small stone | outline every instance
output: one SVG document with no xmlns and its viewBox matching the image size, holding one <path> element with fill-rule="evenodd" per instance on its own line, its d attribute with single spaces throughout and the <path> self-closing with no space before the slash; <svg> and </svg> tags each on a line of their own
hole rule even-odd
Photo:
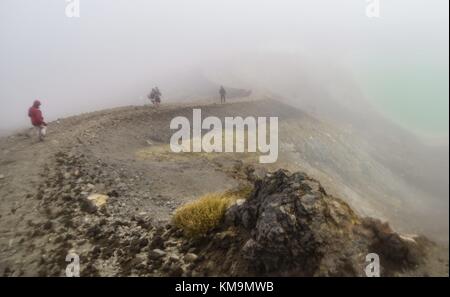
<svg viewBox="0 0 450 297">
<path fill-rule="evenodd" d="M 164 247 L 164 241 L 162 237 L 158 234 L 154 236 L 150 244 L 150 247 L 155 248 L 160 248 Z"/>
<path fill-rule="evenodd" d="M 179 263 L 173 263 L 170 265 L 169 272 L 169 276 L 172 277 L 181 277 L 184 272 L 184 271 Z"/>
<path fill-rule="evenodd" d="M 149 258 L 154 260 L 159 259 L 165 256 L 166 254 L 166 252 L 162 250 L 158 249 L 154 249 L 149 252 Z"/>
<path fill-rule="evenodd" d="M 175 254 L 171 254 L 169 257 L 169 262 L 179 262 L 180 258 L 179 256 Z"/>
<path fill-rule="evenodd" d="M 51 221 L 48 221 L 42 226 L 44 230 L 48 230 L 52 228 L 53 225 Z"/>
<path fill-rule="evenodd" d="M 99 208 L 105 205 L 109 197 L 107 195 L 97 194 L 92 194 L 86 199 L 89 201 L 93 204 L 98 208 Z"/>
<path fill-rule="evenodd" d="M 141 238 L 139 244 L 140 247 L 142 248 L 148 245 L 149 242 L 148 239 L 144 238 Z"/>
<path fill-rule="evenodd" d="M 184 257 L 185 262 L 192 263 L 196 261 L 198 257 L 196 254 L 192 253 L 187 253 Z"/>
<path fill-rule="evenodd" d="M 81 208 L 82 210 L 87 212 L 88 213 L 94 213 L 96 212 L 98 208 L 90 201 L 86 199 L 83 199 L 82 201 Z"/>
</svg>

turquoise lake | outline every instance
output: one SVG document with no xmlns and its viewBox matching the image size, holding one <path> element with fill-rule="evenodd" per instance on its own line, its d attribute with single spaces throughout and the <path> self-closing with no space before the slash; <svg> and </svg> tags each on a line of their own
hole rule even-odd
<svg viewBox="0 0 450 297">
<path fill-rule="evenodd" d="M 377 109 L 392 120 L 406 128 L 424 136 L 448 137 L 449 129 L 449 120 L 448 55 L 443 59 L 441 55 L 424 55 L 420 53 L 412 54 L 405 52 L 405 56 L 395 55 L 391 57 L 382 56 L 382 58 L 369 60 L 359 68 L 359 82 L 365 95 Z"/>
</svg>

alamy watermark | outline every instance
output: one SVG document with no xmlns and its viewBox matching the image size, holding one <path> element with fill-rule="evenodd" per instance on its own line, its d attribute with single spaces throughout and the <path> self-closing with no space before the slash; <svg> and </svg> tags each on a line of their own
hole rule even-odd
<svg viewBox="0 0 450 297">
<path fill-rule="evenodd" d="M 78 254 L 70 252 L 66 257 L 65 261 L 70 263 L 66 266 L 66 277 L 80 277 L 80 259 L 78 255 Z"/>
<path fill-rule="evenodd" d="M 65 0 L 67 3 L 65 9 L 65 13 L 67 17 L 72 18 L 79 18 L 80 16 L 80 0 Z"/>
<path fill-rule="evenodd" d="M 269 124 L 266 117 L 260 117 L 256 118 L 250 116 L 245 118 L 239 117 L 225 117 L 223 126 L 221 121 L 218 117 L 210 116 L 202 120 L 201 115 L 201 109 L 193 109 L 193 115 L 192 134 L 191 131 L 191 125 L 188 118 L 180 116 L 173 119 L 170 124 L 170 130 L 179 129 L 172 136 L 170 140 L 170 145 L 171 151 L 176 153 L 185 152 L 204 152 L 209 153 L 213 152 L 238 153 L 243 153 L 245 152 L 252 153 L 260 152 L 259 163 L 273 163 L 277 161 L 278 157 L 278 117 L 269 117 Z M 203 136 L 202 130 L 209 130 Z"/>
<path fill-rule="evenodd" d="M 366 12 L 366 16 L 369 18 L 379 18 L 380 16 L 380 0 L 366 0 L 367 4 L 365 12 Z"/>
<path fill-rule="evenodd" d="M 65 0 L 67 3 L 65 9 L 65 13 L 67 17 L 72 18 L 79 18 L 80 16 L 80 0 Z M 380 0 L 365 0 L 367 3 L 365 11 L 367 17 L 372 18 L 379 18 L 380 16 Z"/>
<path fill-rule="evenodd" d="M 365 273 L 367 277 L 380 277 L 380 262 L 379 255 L 375 253 L 370 253 L 366 255 L 366 262 L 369 262 L 365 269 Z"/>
</svg>

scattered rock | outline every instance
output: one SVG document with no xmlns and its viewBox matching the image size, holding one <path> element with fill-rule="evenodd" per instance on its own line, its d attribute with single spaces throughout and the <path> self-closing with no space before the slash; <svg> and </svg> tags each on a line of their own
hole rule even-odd
<svg viewBox="0 0 450 297">
<path fill-rule="evenodd" d="M 45 230 L 49 230 L 51 229 L 53 225 L 51 221 L 48 221 L 42 225 L 42 228 Z"/>
<path fill-rule="evenodd" d="M 184 257 L 184 261 L 188 263 L 192 263 L 196 261 L 198 257 L 196 254 L 192 253 L 187 253 Z"/>
<path fill-rule="evenodd" d="M 154 249 L 149 252 L 149 258 L 153 260 L 156 260 L 162 258 L 166 255 L 166 252 L 160 249 Z"/>
<path fill-rule="evenodd" d="M 79 154 L 57 156 L 58 168 L 55 172 L 44 174 L 46 184 L 39 187 L 36 196 L 47 219 L 36 223 L 30 222 L 31 236 L 50 241 L 56 246 L 53 250 L 42 250 L 41 275 L 59 275 L 64 272 L 66 252 L 72 247 L 81 247 L 88 251 L 82 256 L 86 263 L 82 272 L 83 276 L 97 275 L 105 270 L 103 265 L 118 265 L 115 275 L 212 276 L 364 276 L 365 255 L 374 252 L 379 254 L 382 261 L 382 275 L 387 276 L 415 268 L 425 256 L 424 245 L 427 241 L 420 237 L 399 235 L 382 221 L 357 216 L 346 203 L 339 199 L 329 196 L 317 181 L 310 179 L 306 174 L 281 171 L 268 174 L 256 167 L 246 167 L 240 162 L 234 163 L 234 171 L 246 171 L 248 179 L 254 183 L 254 190 L 246 200 L 239 199 L 227 210 L 222 224 L 202 239 L 184 239 L 182 230 L 158 221 L 153 222 L 151 214 L 119 197 L 129 197 L 149 195 L 130 186 L 130 178 L 123 169 L 109 177 L 101 160 L 96 160 L 96 166 L 89 166 Z M 161 203 L 174 208 L 173 198 L 153 193 Z M 130 209 L 137 214 L 129 214 Z M 107 188 L 116 188 L 108 192 Z"/>
<path fill-rule="evenodd" d="M 164 243 L 165 243 L 164 239 L 158 234 L 156 234 L 152 239 L 151 244 L 150 242 L 150 247 L 153 248 L 158 248 L 160 249 L 164 247 Z"/>
<path fill-rule="evenodd" d="M 179 277 L 183 275 L 184 271 L 179 263 L 175 262 L 171 264 L 169 269 L 168 276 L 173 277 Z"/>
<path fill-rule="evenodd" d="M 92 194 L 88 196 L 87 200 L 89 201 L 98 208 L 102 207 L 106 204 L 109 197 L 107 195 L 99 194 Z"/>
</svg>

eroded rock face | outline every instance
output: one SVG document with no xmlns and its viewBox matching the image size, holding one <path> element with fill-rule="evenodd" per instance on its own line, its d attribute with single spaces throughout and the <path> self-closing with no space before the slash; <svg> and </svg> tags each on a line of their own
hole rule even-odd
<svg viewBox="0 0 450 297">
<path fill-rule="evenodd" d="M 292 174 L 280 170 L 255 182 L 255 190 L 249 199 L 240 205 L 236 204 L 228 210 L 223 226 L 201 253 L 206 255 L 204 263 L 218 261 L 216 266 L 207 263 L 204 267 L 200 262 L 197 271 L 207 271 L 208 266 L 219 267 L 216 271 L 211 271 L 210 274 L 239 275 L 345 276 L 365 276 L 366 255 L 370 253 L 379 253 L 383 275 L 391 275 L 397 271 L 414 268 L 423 258 L 423 241 L 416 238 L 405 238 L 392 231 L 388 224 L 369 218 L 361 218 L 342 200 L 328 195 L 318 182 L 311 179 L 301 172 Z"/>
</svg>

